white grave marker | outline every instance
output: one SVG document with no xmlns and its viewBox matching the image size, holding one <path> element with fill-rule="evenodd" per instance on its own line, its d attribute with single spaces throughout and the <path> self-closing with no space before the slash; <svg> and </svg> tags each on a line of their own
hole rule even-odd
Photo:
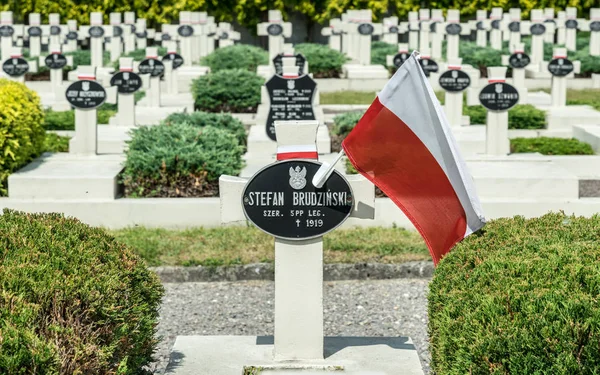
<svg viewBox="0 0 600 375">
<path fill-rule="evenodd" d="M 65 37 L 66 39 L 65 46 L 63 49 L 64 52 L 73 52 L 77 50 L 79 37 L 77 22 L 76 20 L 67 20 L 67 33 Z"/>
<path fill-rule="evenodd" d="M 460 35 L 470 35 L 470 27 L 466 24 L 460 24 L 460 10 L 449 9 L 447 12 L 447 16 L 446 23 L 444 29 L 445 34 L 446 32 L 447 46 L 447 61 L 453 61 L 459 59 L 459 47 Z"/>
<path fill-rule="evenodd" d="M 388 17 L 383 19 L 383 34 L 382 41 L 386 42 L 386 43 L 395 45 L 398 44 L 398 35 L 400 31 L 398 24 L 398 17 L 394 16 Z"/>
<path fill-rule="evenodd" d="M 521 9 L 517 8 L 511 8 L 509 12 L 509 20 L 510 20 L 506 26 L 509 34 L 509 51 L 514 53 L 514 46 L 521 42 Z"/>
<path fill-rule="evenodd" d="M 565 30 L 565 46 L 568 51 L 576 51 L 576 38 L 577 30 L 579 26 L 577 18 L 577 8 L 573 7 L 567 7 L 565 12 L 566 18 L 564 24 Z"/>
<path fill-rule="evenodd" d="M 283 51 L 284 38 L 288 38 L 291 37 L 292 31 L 292 25 L 288 22 L 283 22 L 281 12 L 278 10 L 269 10 L 268 17 L 268 22 L 260 23 L 257 25 L 258 31 L 258 35 L 263 36 L 268 36 L 269 42 L 269 60 L 272 60 L 276 56 Z"/>
<path fill-rule="evenodd" d="M 524 43 L 519 43 L 514 46 L 513 54 L 509 58 L 508 64 L 512 67 L 512 82 L 515 88 L 518 90 L 520 99 L 522 103 L 525 103 L 528 93 L 525 82 L 526 76 L 526 67 L 533 61 L 525 52 L 524 47 Z"/>
<path fill-rule="evenodd" d="M 443 56 L 442 55 L 442 46 L 445 33 L 443 29 L 445 20 L 441 9 L 433 9 L 431 12 L 430 34 L 431 46 L 431 55 L 433 59 L 441 60 Z"/>
<path fill-rule="evenodd" d="M 63 69 L 68 65 L 73 66 L 73 56 L 63 56 L 60 43 L 54 43 L 49 46 L 49 55 L 40 58 L 40 64 L 46 66 L 50 71 L 50 78 L 53 94 L 58 101 L 64 93 L 63 80 Z"/>
<path fill-rule="evenodd" d="M 490 25 L 491 29 L 490 34 L 490 44 L 491 48 L 498 50 L 502 50 L 502 36 L 501 25 L 503 13 L 502 12 L 502 8 L 492 8 L 490 16 Z"/>
<path fill-rule="evenodd" d="M 9 11 L 0 12 L 0 43 L 1 57 L 3 62 L 10 58 L 13 45 L 13 39 L 18 35 L 17 28 L 13 23 L 13 13 Z"/>
<path fill-rule="evenodd" d="M 589 50 L 591 56 L 600 56 L 600 8 L 591 8 L 590 11 L 590 21 L 588 25 L 590 32 L 590 41 Z"/>
<path fill-rule="evenodd" d="M 99 12 L 92 12 L 90 15 L 90 26 L 82 26 L 81 30 L 85 35 L 90 37 L 91 65 L 96 68 L 101 68 L 103 65 L 104 38 L 106 31 L 103 22 L 103 15 Z"/>
<path fill-rule="evenodd" d="M 239 32 L 234 31 L 232 26 L 230 23 L 222 22 L 218 24 L 216 36 L 218 41 L 219 48 L 221 48 L 234 45 L 235 41 L 239 41 L 241 37 Z"/>
<path fill-rule="evenodd" d="M 413 50 L 417 50 L 419 47 L 419 27 L 418 12 L 408 12 L 409 34 L 409 42 L 408 40 L 409 49 Z"/>
<path fill-rule="evenodd" d="M 544 56 L 544 36 L 547 31 L 546 25 L 544 22 L 544 15 L 542 9 L 531 9 L 531 24 L 530 28 L 531 38 L 531 62 L 534 64 L 539 64 L 543 62 Z"/>
<path fill-rule="evenodd" d="M 556 24 L 557 32 L 557 39 L 556 44 L 561 45 L 565 45 L 566 41 L 566 28 L 565 23 L 567 19 L 565 11 L 559 11 L 557 14 Z"/>
<path fill-rule="evenodd" d="M 567 80 L 567 76 L 573 73 L 579 73 L 579 62 L 572 62 L 567 57 L 567 52 L 566 48 L 554 48 L 553 58 L 548 65 L 548 69 L 552 75 L 551 95 L 552 99 L 552 107 L 557 107 L 557 108 L 566 106 Z"/>
<path fill-rule="evenodd" d="M 41 55 L 41 50 L 42 28 L 40 27 L 41 23 L 41 18 L 39 13 L 30 13 L 28 17 L 29 19 L 29 28 L 28 26 L 27 31 L 29 42 L 29 53 L 30 57 L 37 57 Z"/>
<path fill-rule="evenodd" d="M 135 26 L 136 28 L 135 34 L 136 44 L 136 48 L 139 49 L 146 49 L 147 45 L 148 33 L 146 25 L 146 19 L 140 19 L 137 19 Z"/>
<path fill-rule="evenodd" d="M 135 93 L 142 87 L 143 81 L 139 75 L 133 72 L 133 58 L 120 58 L 119 61 L 120 70 L 111 78 L 110 85 L 112 86 L 116 86 L 118 95 L 118 106 L 117 119 L 116 123 L 121 126 L 135 126 L 136 122 L 135 113 Z"/>
<path fill-rule="evenodd" d="M 110 55 L 110 61 L 112 62 L 117 61 L 120 57 L 123 51 L 123 45 L 122 40 L 124 33 L 124 29 L 122 26 L 122 17 L 121 13 L 115 12 L 110 13 L 110 25 L 112 26 L 109 33 L 110 39 L 109 47 Z"/>
<path fill-rule="evenodd" d="M 430 9 L 419 9 L 419 26 L 420 30 L 419 35 L 419 50 L 430 49 L 430 30 L 429 26 L 430 22 Z"/>
<path fill-rule="evenodd" d="M 476 44 L 480 47 L 487 47 L 487 31 L 490 29 L 489 22 L 487 19 L 487 10 L 477 10 L 476 21 L 475 30 L 476 28 Z"/>
<path fill-rule="evenodd" d="M 197 26 L 192 26 L 192 13 L 185 11 L 179 13 L 179 21 L 180 25 L 177 30 L 178 38 L 180 42 L 180 46 L 181 54 L 184 60 L 184 66 L 188 67 L 192 66 L 193 56 L 192 50 L 193 48 L 193 36 L 199 31 Z"/>
<path fill-rule="evenodd" d="M 49 44 L 60 44 L 65 36 L 65 34 L 68 30 L 68 27 L 60 24 L 60 15 L 57 13 L 52 13 L 48 15 L 49 19 L 49 24 L 50 26 L 47 34 L 49 34 L 48 41 Z"/>
<path fill-rule="evenodd" d="M 544 17 L 545 21 L 544 22 L 548 31 L 545 34 L 545 42 L 547 43 L 554 44 L 555 35 L 556 31 L 556 21 L 554 20 L 555 16 L 555 12 L 554 8 L 544 8 Z"/>
<path fill-rule="evenodd" d="M 157 48 L 153 47 L 148 47 L 146 50 L 146 59 L 141 62 L 138 67 L 139 74 L 148 76 L 148 86 L 149 88 L 146 95 L 148 99 L 149 106 L 154 107 L 161 107 L 161 96 L 160 81 L 165 72 L 165 65 L 159 59 Z"/>
<path fill-rule="evenodd" d="M 136 47 L 136 37 L 135 33 L 136 29 L 136 16 L 134 12 L 124 12 L 124 25 L 127 26 L 123 28 L 124 30 L 123 40 L 124 44 L 124 53 L 126 54 L 130 53 L 134 51 Z"/>
<path fill-rule="evenodd" d="M 167 50 L 167 54 L 163 57 L 162 61 L 165 66 L 165 81 L 167 88 L 167 93 L 173 95 L 178 93 L 178 69 L 184 65 L 184 60 L 182 56 L 177 53 L 176 45 L 171 45 Z"/>
<path fill-rule="evenodd" d="M 461 70 L 461 65 L 462 59 L 458 59 L 449 61 L 447 66 L 448 70 L 440 75 L 439 82 L 440 86 L 445 90 L 445 101 L 444 108 L 448 121 L 451 126 L 462 126 L 463 96 L 463 91 L 467 89 L 470 86 L 471 80 L 468 74 Z"/>
<path fill-rule="evenodd" d="M 2 62 L 2 72 L 4 76 L 10 80 L 22 83 L 26 82 L 25 81 L 25 74 L 37 71 L 37 66 L 33 60 L 29 62 L 23 58 L 22 47 L 11 47 L 9 51 L 9 58 Z"/>
<path fill-rule="evenodd" d="M 329 46 L 330 48 L 339 52 L 342 52 L 342 38 L 343 28 L 341 19 L 337 18 L 334 18 L 329 21 L 329 27 L 324 27 L 321 31 L 322 35 L 329 37 Z"/>
</svg>

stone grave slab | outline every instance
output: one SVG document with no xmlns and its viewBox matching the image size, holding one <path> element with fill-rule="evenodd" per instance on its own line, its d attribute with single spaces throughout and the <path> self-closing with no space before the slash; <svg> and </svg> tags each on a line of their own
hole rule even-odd
<svg viewBox="0 0 600 375">
<path fill-rule="evenodd" d="M 262 369 L 261 374 L 267 375 L 317 373 L 333 371 L 345 374 L 423 375 L 417 351 L 409 337 L 325 337 L 324 344 L 325 360 L 304 361 L 300 364 L 291 361 L 281 362 L 273 361 L 273 337 L 267 336 L 178 336 L 174 345 L 170 361 L 165 374 L 174 375 L 189 375 L 203 373 L 215 375 L 241 375 L 246 367 L 249 371 L 252 366 Z"/>
</svg>

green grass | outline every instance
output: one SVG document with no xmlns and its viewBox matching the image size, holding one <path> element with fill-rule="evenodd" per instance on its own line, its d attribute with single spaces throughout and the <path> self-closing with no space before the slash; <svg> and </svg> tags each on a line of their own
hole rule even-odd
<svg viewBox="0 0 600 375">
<path fill-rule="evenodd" d="M 567 89 L 567 105 L 590 105 L 595 109 L 600 111 L 600 89 L 585 89 L 581 90 L 571 89 Z M 549 93 L 551 92 L 550 89 L 543 89 L 542 91 Z"/>
<path fill-rule="evenodd" d="M 320 93 L 320 103 L 323 104 L 371 104 L 375 98 L 377 94 L 376 92 L 362 91 L 338 91 L 334 92 L 324 92 Z"/>
<path fill-rule="evenodd" d="M 44 152 L 52 152 L 54 153 L 59 152 L 69 152 L 69 143 L 70 137 L 57 135 L 58 134 L 47 132 L 46 137 L 44 145 Z"/>
<path fill-rule="evenodd" d="M 574 138 L 570 139 L 547 137 L 539 137 L 535 138 L 515 138 L 510 140 L 511 153 L 530 153 L 537 152 L 546 155 L 593 155 L 594 153 L 592 148 L 588 143 L 582 142 Z"/>
<path fill-rule="evenodd" d="M 136 253 L 146 260 L 149 266 L 192 266 L 196 265 L 213 266 L 244 264 L 260 262 L 274 262 L 274 244 L 273 237 L 264 233 L 253 227 L 242 227 L 214 228 L 197 228 L 182 230 L 153 229 L 136 227 L 112 231 L 113 235 L 120 241 L 132 247 Z M 374 228 L 359 228 L 334 231 L 324 237 L 324 259 L 326 263 L 356 263 L 365 262 L 398 263 L 409 261 L 430 259 L 427 248 L 418 233 L 400 228 Z"/>
</svg>

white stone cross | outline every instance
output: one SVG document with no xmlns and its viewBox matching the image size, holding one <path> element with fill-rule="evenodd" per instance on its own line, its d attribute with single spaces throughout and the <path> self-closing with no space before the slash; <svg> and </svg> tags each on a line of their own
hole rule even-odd
<svg viewBox="0 0 600 375">
<path fill-rule="evenodd" d="M 554 39 L 556 31 L 556 22 L 554 21 L 555 13 L 554 8 L 544 8 L 544 22 L 547 28 L 544 39 L 546 43 L 554 44 Z"/>
<path fill-rule="evenodd" d="M 173 95 L 178 93 L 178 69 L 173 66 L 173 60 L 169 59 L 163 59 L 163 63 L 165 66 L 165 81 L 166 85 L 167 93 Z M 170 55 L 176 54 L 177 52 L 176 44 L 169 44 L 169 46 L 167 49 L 167 56 Z"/>
<path fill-rule="evenodd" d="M 3 71 L 2 72 L 1 76 L 7 79 L 21 83 L 25 83 L 25 74 L 29 73 L 33 73 L 37 72 L 37 63 L 34 59 L 34 61 L 27 61 L 27 67 L 23 70 L 19 69 L 20 72 L 26 70 L 24 73 L 18 76 L 10 76 Z M 4 64 L 8 61 L 12 61 L 15 66 L 21 66 L 18 59 L 23 59 L 22 47 L 11 47 L 8 52 L 9 52 L 9 58 L 1 62 Z"/>
<path fill-rule="evenodd" d="M 136 126 L 135 105 L 135 93 L 130 93 L 126 94 L 122 93 L 118 93 L 117 107 L 118 111 L 116 116 L 117 118 L 117 124 L 121 126 Z M 123 57 L 119 59 L 119 72 L 129 73 L 134 71 L 134 62 L 133 58 L 127 58 Z"/>
<path fill-rule="evenodd" d="M 543 10 L 539 9 L 532 9 L 530 18 L 531 20 L 531 25 L 530 29 L 531 37 L 531 64 L 540 64 L 544 59 L 544 42 L 547 24 L 544 23 L 544 17 Z M 545 31 L 541 34 L 531 33 L 531 28 L 539 28 Z"/>
<path fill-rule="evenodd" d="M 509 50 L 512 54 L 514 51 L 515 45 L 521 42 L 521 8 L 511 8 L 509 11 L 509 21 L 504 24 L 504 32 L 508 33 L 509 37 L 509 41 L 508 46 L 509 46 Z"/>
<path fill-rule="evenodd" d="M 459 57 L 459 47 L 460 35 L 469 35 L 471 32 L 470 27 L 468 23 L 460 23 L 460 11 L 455 9 L 449 9 L 447 12 L 446 22 L 443 26 L 443 31 L 446 35 L 447 45 L 447 51 L 446 60 L 449 61 L 451 60 L 456 61 Z M 451 35 L 448 30 L 454 29 L 460 27 L 458 34 Z"/>
<path fill-rule="evenodd" d="M 110 26 L 106 25 L 103 25 L 103 16 L 101 12 L 92 12 L 90 15 L 90 26 L 81 26 L 80 30 L 85 36 L 90 38 L 91 62 L 91 66 L 97 68 L 101 68 L 103 65 L 104 37 Z M 97 36 L 92 36 L 90 32 L 95 32 L 101 29 L 103 35 L 95 34 Z"/>
<path fill-rule="evenodd" d="M 284 42 L 284 38 L 289 38 L 292 34 L 292 26 L 290 22 L 283 22 L 281 12 L 278 10 L 269 10 L 268 15 L 268 22 L 259 23 L 257 26 L 257 32 L 259 36 L 268 36 L 269 44 L 269 59 L 271 60 L 280 53 L 282 52 Z"/>
<path fill-rule="evenodd" d="M 419 10 L 419 25 L 420 29 L 419 34 L 419 50 L 430 49 L 430 39 L 429 41 L 430 33 L 430 29 L 429 27 L 431 15 L 430 9 L 423 8 Z"/>
<path fill-rule="evenodd" d="M 566 106 L 567 86 L 567 79 L 575 73 L 579 73 L 580 69 L 580 61 L 572 61 L 574 68 L 574 72 L 566 76 L 560 76 L 552 75 L 551 88 L 551 99 L 552 107 L 558 108 Z M 553 53 L 553 59 L 567 59 L 567 48 L 554 48 Z"/>
<path fill-rule="evenodd" d="M 148 99 L 149 106 L 154 107 L 161 107 L 161 86 L 160 88 L 161 77 L 159 76 L 153 77 L 149 74 L 142 75 L 145 84 L 147 82 L 146 86 L 148 89 L 146 95 Z M 146 59 L 153 59 L 159 61 L 158 50 L 156 47 L 147 47 L 146 50 Z M 148 81 L 145 80 L 148 79 Z"/>
<path fill-rule="evenodd" d="M 487 47 L 487 33 L 490 28 L 490 23 L 487 18 L 487 10 L 477 10 L 476 17 L 475 25 L 473 25 L 473 28 L 476 29 L 476 42 L 477 46 L 482 47 Z"/>
<path fill-rule="evenodd" d="M 277 361 L 308 360 L 322 361 L 324 345 L 323 316 L 323 240 L 321 236 L 310 240 L 293 241 L 275 238 L 275 293 L 274 348 L 273 359 Z M 219 180 L 221 207 L 221 222 L 226 223 L 244 223 L 246 220 L 241 202 L 247 179 L 223 175 Z M 319 125 L 317 121 L 275 122 L 278 150 L 297 147 L 310 147 L 316 150 L 316 133 Z M 366 179 L 359 175 L 345 176 L 352 188 L 355 203 L 350 217 L 365 219 L 374 219 L 374 188 Z M 308 213 L 304 212 L 298 218 L 307 219 Z M 311 179 L 306 178 L 306 184 L 312 184 Z"/>
<path fill-rule="evenodd" d="M 396 45 L 398 44 L 398 35 L 400 31 L 399 26 L 399 21 L 397 16 L 392 16 L 383 19 L 383 23 L 382 38 L 383 41 L 389 44 Z"/>
<path fill-rule="evenodd" d="M 147 28 L 146 19 L 140 18 L 138 18 L 135 25 L 136 29 L 135 35 L 136 45 L 136 49 L 145 49 L 147 46 L 148 32 Z"/>
<path fill-rule="evenodd" d="M 502 8 L 492 8 L 489 19 L 490 21 L 490 25 L 491 29 L 490 34 L 490 44 L 491 48 L 498 50 L 502 50 L 502 33 L 501 29 L 503 13 L 502 12 Z"/>
<path fill-rule="evenodd" d="M 219 48 L 221 48 L 229 46 L 234 45 L 235 41 L 239 41 L 241 37 L 240 33 L 234 30 L 231 24 L 226 22 L 219 22 L 215 38 L 218 40 L 218 44 Z"/>
<path fill-rule="evenodd" d="M 600 56 L 600 8 L 591 8 L 590 11 L 590 20 L 586 23 L 586 27 L 590 32 L 590 37 L 589 52 L 591 56 Z"/>
<path fill-rule="evenodd" d="M 445 99 L 444 110 L 446 114 L 448 121 L 451 126 L 462 126 L 463 100 L 463 91 L 445 91 Z M 461 64 L 463 59 L 460 58 L 452 60 L 449 60 L 447 64 L 448 71 L 454 71 L 452 70 L 460 71 L 462 68 Z"/>
<path fill-rule="evenodd" d="M 52 90 L 57 101 L 63 101 L 64 99 L 63 71 L 64 67 L 63 69 L 50 69 L 50 78 Z M 49 45 L 49 56 L 54 56 L 58 55 L 62 53 L 61 44 L 59 43 L 53 43 Z M 44 67 L 47 56 L 39 56 L 39 65 Z M 73 66 L 73 56 L 65 56 L 67 61 L 67 66 Z"/>
<path fill-rule="evenodd" d="M 328 43 L 330 48 L 339 52 L 342 52 L 342 37 L 343 29 L 342 22 L 340 18 L 334 18 L 329 21 L 329 27 L 325 27 L 321 30 L 321 34 L 328 37 L 329 39 Z"/>
<path fill-rule="evenodd" d="M 409 42 L 408 40 L 409 49 L 413 50 L 417 50 L 419 47 L 419 23 L 418 16 L 419 18 L 418 12 L 412 11 L 408 13 Z"/>
<path fill-rule="evenodd" d="M 486 131 L 486 153 L 489 155 L 506 155 L 510 153 L 510 143 L 508 135 L 508 111 L 495 111 L 487 110 Z M 507 67 L 488 67 L 488 84 L 505 82 Z"/>
<path fill-rule="evenodd" d="M 124 28 L 123 26 L 124 32 L 123 38 L 124 46 L 124 53 L 128 54 L 132 52 L 136 49 L 136 36 L 132 29 L 135 27 L 136 21 L 136 14 L 133 12 L 125 12 L 124 15 Z"/>
<path fill-rule="evenodd" d="M 445 21 L 442 10 L 440 9 L 431 9 L 431 21 L 430 25 L 434 23 L 435 31 L 430 32 L 431 51 L 431 55 L 434 60 L 442 60 L 442 46 L 445 33 L 445 30 L 443 30 L 443 25 Z"/>
<path fill-rule="evenodd" d="M 577 17 L 577 8 L 573 7 L 567 7 L 565 15 L 566 17 L 564 25 L 565 25 L 565 46 L 568 51 L 576 51 L 577 47 L 576 46 L 576 37 L 578 24 Z M 574 23 L 575 27 L 572 27 Z"/>
<path fill-rule="evenodd" d="M 526 68 L 520 68 L 512 67 L 512 83 L 519 93 L 520 101 L 522 104 L 526 104 L 528 95 L 528 90 L 526 84 Z M 513 54 L 525 53 L 525 48 L 524 43 L 517 43 L 514 47 Z M 533 42 L 532 44 L 532 50 L 533 48 Z"/>
<path fill-rule="evenodd" d="M 62 52 L 73 52 L 77 50 L 78 46 L 78 40 L 82 37 L 78 31 L 77 20 L 67 20 L 67 33 L 65 45 Z M 76 36 L 73 38 L 69 37 L 71 36 Z"/>
<path fill-rule="evenodd" d="M 566 12 L 564 11 L 559 11 L 557 14 L 556 22 L 557 36 L 557 40 L 556 44 L 561 45 L 565 45 L 566 41 L 566 29 L 565 25 L 566 19 Z"/>
<path fill-rule="evenodd" d="M 167 32 L 178 40 L 181 54 L 184 60 L 184 66 L 188 67 L 192 66 L 193 60 L 193 49 L 194 35 L 200 32 L 200 25 L 192 25 L 192 12 L 186 11 L 179 12 L 179 25 L 174 25 L 176 31 L 171 32 L 171 26 L 163 25 L 162 30 L 163 32 Z"/>
<path fill-rule="evenodd" d="M 42 37 L 43 32 L 39 35 L 31 35 L 30 32 L 37 31 L 39 32 L 42 31 L 41 24 L 41 17 L 39 13 L 30 13 L 28 17 L 28 21 L 29 26 L 24 34 L 28 34 L 29 46 L 29 57 L 37 57 L 41 55 L 41 51 Z"/>
<path fill-rule="evenodd" d="M 60 14 L 56 13 L 52 13 L 48 15 L 49 22 L 49 26 L 44 28 L 44 35 L 48 35 L 48 44 L 60 44 L 65 37 L 69 30 L 68 25 L 61 25 L 60 20 Z"/>
<path fill-rule="evenodd" d="M 348 11 L 350 17 L 350 21 L 346 26 L 346 31 L 350 36 L 350 43 L 354 43 L 350 47 L 350 57 L 358 61 L 360 65 L 371 65 L 371 45 L 373 35 L 382 35 L 382 24 L 372 22 L 372 14 L 371 10 L 355 10 L 353 11 Z"/>
<path fill-rule="evenodd" d="M 110 53 L 110 61 L 113 62 L 117 61 L 120 57 L 123 51 L 123 46 L 122 39 L 125 29 L 130 27 L 125 26 L 124 28 L 122 25 L 122 14 L 118 12 L 110 13 L 110 25 L 112 26 L 109 30 L 108 34 L 110 37 L 109 49 Z"/>
<path fill-rule="evenodd" d="M 12 35 L 7 35 L 1 34 L 0 39 L 0 44 L 2 62 L 6 60 L 10 57 L 13 45 L 13 41 L 18 37 L 20 37 L 24 35 L 23 25 L 17 25 L 13 24 L 13 12 L 9 11 L 0 12 L 0 27 L 8 29 L 8 28 L 12 28 Z"/>
<path fill-rule="evenodd" d="M 204 25 L 205 35 L 205 43 L 206 47 L 204 57 L 214 52 L 215 47 L 215 43 L 217 39 L 217 32 L 218 26 L 215 22 L 214 16 L 208 16 Z"/>
</svg>

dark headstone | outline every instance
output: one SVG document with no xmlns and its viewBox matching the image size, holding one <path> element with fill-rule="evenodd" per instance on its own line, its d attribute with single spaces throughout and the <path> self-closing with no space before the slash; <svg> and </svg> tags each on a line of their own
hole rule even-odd
<svg viewBox="0 0 600 375">
<path fill-rule="evenodd" d="M 394 56 L 393 63 L 396 68 L 399 68 L 410 56 L 411 55 L 407 52 L 400 52 Z"/>
<path fill-rule="evenodd" d="M 136 32 L 136 37 L 142 39 L 146 39 L 148 36 L 148 34 L 146 30 L 140 32 Z"/>
<path fill-rule="evenodd" d="M 105 32 L 104 31 L 103 27 L 97 26 L 93 26 L 89 28 L 89 33 L 90 37 L 95 38 L 99 38 L 103 37 Z"/>
<path fill-rule="evenodd" d="M 21 77 L 29 71 L 29 64 L 25 59 L 21 58 L 10 58 L 5 61 L 4 62 L 2 67 L 4 72 L 8 75 L 12 77 Z"/>
<path fill-rule="evenodd" d="M 123 94 L 130 94 L 134 93 L 139 90 L 142 86 L 142 78 L 137 74 L 133 72 L 118 72 L 111 78 L 110 83 L 111 86 L 116 86 L 118 93 Z"/>
<path fill-rule="evenodd" d="M 492 20 L 491 25 L 492 29 L 500 29 L 500 20 Z"/>
<path fill-rule="evenodd" d="M 58 26 L 51 26 L 50 29 L 50 35 L 56 36 L 61 34 L 62 31 L 60 27 Z"/>
<path fill-rule="evenodd" d="M 600 32 L 600 21 L 595 21 L 591 22 L 589 27 L 591 32 Z"/>
<path fill-rule="evenodd" d="M 520 32 L 520 22 L 516 21 L 513 21 L 508 24 L 508 29 L 512 32 Z"/>
<path fill-rule="evenodd" d="M 9 25 L 2 25 L 4 26 L 0 26 L 0 37 L 11 37 L 14 33 L 15 31 L 13 27 Z"/>
<path fill-rule="evenodd" d="M 563 77 L 573 72 L 574 70 L 574 66 L 572 62 L 566 58 L 555 58 L 549 62 L 548 67 L 549 72 L 554 76 L 559 77 Z"/>
<path fill-rule="evenodd" d="M 483 21 L 477 21 L 476 26 L 477 30 L 485 30 L 484 24 Z"/>
<path fill-rule="evenodd" d="M 519 100 L 519 94 L 516 88 L 509 84 L 502 82 L 488 84 L 488 85 L 483 88 L 479 95 L 479 99 L 482 105 L 489 110 L 496 111 L 505 111 L 511 108 L 517 104 Z"/>
<path fill-rule="evenodd" d="M 526 54 L 522 52 L 518 52 L 520 53 L 515 53 L 510 56 L 509 59 L 509 65 L 513 68 L 524 68 L 529 65 L 531 61 L 530 57 Z"/>
<path fill-rule="evenodd" d="M 388 30 L 389 30 L 389 33 L 397 34 L 399 31 L 398 27 L 396 26 L 390 26 Z"/>
<path fill-rule="evenodd" d="M 424 72 L 427 77 L 429 77 L 430 73 L 434 73 L 439 71 L 439 67 L 437 63 L 433 60 L 429 58 L 422 58 L 418 60 L 420 65 Z"/>
<path fill-rule="evenodd" d="M 113 37 L 121 37 L 123 34 L 123 28 L 120 26 L 116 25 L 114 26 L 113 27 Z"/>
<path fill-rule="evenodd" d="M 163 63 L 159 60 L 154 58 L 148 58 L 139 63 L 138 69 L 140 74 L 150 74 L 151 77 L 161 77 L 164 73 L 165 67 Z"/>
<path fill-rule="evenodd" d="M 163 62 L 168 60 L 172 61 L 173 67 L 174 70 L 179 68 L 179 67 L 183 66 L 184 62 L 184 60 L 182 56 L 176 53 L 168 53 L 162 58 Z"/>
<path fill-rule="evenodd" d="M 78 39 L 78 35 L 77 32 L 73 31 L 69 31 L 66 36 L 66 39 L 69 40 L 76 40 Z"/>
<path fill-rule="evenodd" d="M 67 64 L 67 58 L 62 54 L 51 54 L 45 57 L 45 65 L 50 69 L 63 69 Z"/>
<path fill-rule="evenodd" d="M 463 91 L 470 86 L 471 81 L 469 75 L 463 71 L 454 69 L 453 70 L 449 70 L 440 75 L 439 82 L 440 86 L 446 91 L 453 92 L 459 92 Z"/>
<path fill-rule="evenodd" d="M 574 19 L 570 19 L 565 22 L 565 27 L 569 29 L 577 29 L 578 27 L 578 21 Z"/>
<path fill-rule="evenodd" d="M 72 83 L 66 90 L 66 100 L 73 106 L 80 109 L 93 109 L 102 105 L 106 99 L 106 91 L 97 81 L 83 80 Z"/>
</svg>

